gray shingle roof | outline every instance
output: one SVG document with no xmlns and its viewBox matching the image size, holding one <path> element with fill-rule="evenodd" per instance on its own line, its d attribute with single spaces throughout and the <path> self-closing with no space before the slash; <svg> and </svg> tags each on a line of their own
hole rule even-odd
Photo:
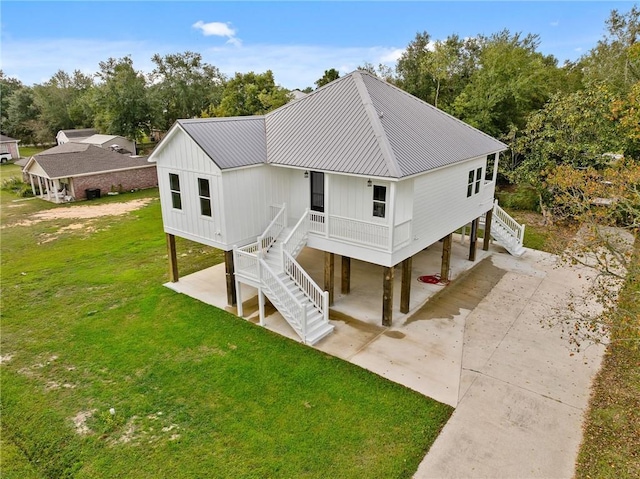
<svg viewBox="0 0 640 479">
<path fill-rule="evenodd" d="M 35 155 L 34 159 L 42 168 L 51 179 L 101 173 L 114 170 L 139 168 L 155 166 L 147 162 L 147 157 L 133 157 L 127 156 L 89 144 L 75 144 L 84 148 L 84 150 L 52 153 Z"/>
<path fill-rule="evenodd" d="M 85 129 L 77 129 L 61 130 L 66 136 L 68 138 L 88 137 L 98 133 L 97 130 L 90 128 Z"/>
<path fill-rule="evenodd" d="M 265 163 L 267 158 L 266 149 L 264 116 L 251 116 L 249 117 L 233 117 L 200 119 L 178 120 L 178 123 L 184 130 L 203 150 L 216 164 L 221 169 L 226 169 L 257 164 Z"/>
<path fill-rule="evenodd" d="M 15 142 L 20 141 L 2 134 L 0 134 L 0 143 L 11 142 Z"/>
</svg>

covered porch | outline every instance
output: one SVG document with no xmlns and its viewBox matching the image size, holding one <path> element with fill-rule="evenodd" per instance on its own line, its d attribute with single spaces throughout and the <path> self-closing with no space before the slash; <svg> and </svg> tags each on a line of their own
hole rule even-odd
<svg viewBox="0 0 640 479">
<path fill-rule="evenodd" d="M 39 175 L 29 172 L 28 175 L 33 195 L 41 199 L 55 203 L 63 203 L 73 201 L 75 196 L 72 179 L 70 178 L 56 178 L 52 179 L 45 175 Z"/>
</svg>

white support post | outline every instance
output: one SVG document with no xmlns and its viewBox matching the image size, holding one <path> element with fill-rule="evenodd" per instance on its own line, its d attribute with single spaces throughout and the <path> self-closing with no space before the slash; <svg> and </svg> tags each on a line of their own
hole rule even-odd
<svg viewBox="0 0 640 479">
<path fill-rule="evenodd" d="M 244 316 L 243 307 L 243 302 L 241 290 L 241 284 L 236 278 L 235 283 L 236 290 L 237 310 L 237 316 L 242 317 Z"/>
<path fill-rule="evenodd" d="M 32 174 L 29 174 L 30 182 L 32 190 L 32 192 L 33 196 L 36 196 L 36 192 Z"/>
<path fill-rule="evenodd" d="M 259 313 L 259 324 L 262 326 L 266 325 L 265 324 L 265 302 L 264 295 L 262 289 L 262 287 L 259 287 L 258 290 Z"/>
</svg>

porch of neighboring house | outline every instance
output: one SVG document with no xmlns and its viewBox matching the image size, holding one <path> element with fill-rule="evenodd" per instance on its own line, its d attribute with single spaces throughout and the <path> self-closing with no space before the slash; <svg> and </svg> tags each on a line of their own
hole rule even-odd
<svg viewBox="0 0 640 479">
<path fill-rule="evenodd" d="M 365 367 L 392 380 L 398 380 L 400 374 L 403 383 L 422 393 L 448 404 L 455 405 L 458 399 L 458 383 L 463 339 L 464 317 L 454 312 L 449 318 L 427 318 L 431 321 L 414 321 L 418 317 L 422 318 L 429 307 L 428 300 L 441 291 L 451 287 L 474 267 L 493 254 L 508 253 L 500 246 L 491 244 L 488 251 L 482 250 L 482 242 L 478 243 L 476 261 L 469 261 L 469 238 L 454 233 L 451 248 L 449 271 L 450 283 L 431 283 L 419 281 L 418 277 L 439 275 L 442 267 L 443 242 L 437 242 L 414 256 L 411 271 L 411 290 L 408 314 L 400 311 L 402 282 L 401 265 L 394 276 L 393 319 L 390 327 L 381 326 L 384 267 L 352 259 L 350 263 L 350 290 L 348 294 L 341 293 L 342 279 L 341 256 L 335 256 L 334 281 L 334 301 L 329 311 L 329 321 L 336 329 L 313 347 L 329 354 Z M 237 308 L 228 306 L 225 264 L 220 264 L 165 284 L 169 288 L 237 315 Z M 318 285 L 324 284 L 325 252 L 305 247 L 298 257 L 298 262 Z M 265 309 L 265 328 L 296 341 L 301 339 L 279 312 L 267 302 Z M 242 283 L 240 296 L 243 300 L 244 317 L 255 323 L 259 321 L 257 289 Z M 408 334 L 404 346 L 405 358 L 393 358 L 385 352 L 385 340 L 404 337 Z"/>
<path fill-rule="evenodd" d="M 51 179 L 47 177 L 31 174 L 29 174 L 29 179 L 33 195 L 41 199 L 55 203 L 63 203 L 73 201 L 75 196 L 71 179 Z"/>
</svg>

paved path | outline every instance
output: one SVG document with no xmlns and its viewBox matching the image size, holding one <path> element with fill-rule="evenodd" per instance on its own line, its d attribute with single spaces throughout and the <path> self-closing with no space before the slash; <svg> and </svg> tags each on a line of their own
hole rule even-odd
<svg viewBox="0 0 640 479">
<path fill-rule="evenodd" d="M 601 363 L 603 347 L 594 345 L 583 352 L 572 355 L 558 328 L 541 328 L 541 320 L 559 315 L 555 308 L 567 304 L 571 295 L 588 283 L 589 271 L 557 267 L 555 255 L 530 250 L 519 261 L 506 255 L 495 254 L 490 258 L 494 265 L 505 272 L 504 276 L 466 318 L 458 405 L 453 415 L 423 461 L 414 477 L 418 479 L 427 478 L 571 478 L 582 436 L 583 415 L 587 407 L 591 382 Z"/>
</svg>

